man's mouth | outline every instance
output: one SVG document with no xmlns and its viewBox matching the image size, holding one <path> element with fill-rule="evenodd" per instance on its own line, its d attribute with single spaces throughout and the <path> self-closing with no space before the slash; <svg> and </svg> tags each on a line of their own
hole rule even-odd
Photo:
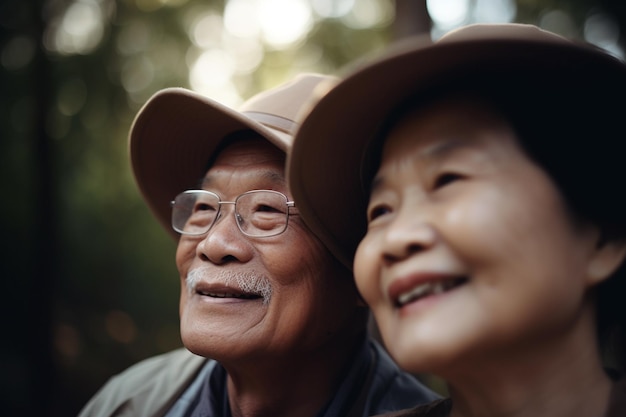
<svg viewBox="0 0 626 417">
<path fill-rule="evenodd" d="M 395 301 L 395 306 L 399 308 L 405 305 L 427 297 L 445 293 L 467 282 L 469 280 L 463 276 L 458 278 L 454 278 L 442 280 L 431 281 L 420 284 L 404 292 L 400 293 Z"/>
<path fill-rule="evenodd" d="M 189 272 L 186 278 L 186 285 L 189 295 L 195 294 L 204 297 L 208 297 L 216 299 L 263 300 L 263 304 L 268 304 L 272 295 L 272 286 L 269 278 L 265 275 L 256 271 L 234 272 L 223 270 L 216 271 L 205 268 L 197 268 Z"/>
<path fill-rule="evenodd" d="M 249 293 L 229 292 L 218 292 L 201 290 L 197 290 L 196 293 L 200 295 L 215 298 L 227 298 L 248 299 L 250 300 L 255 299 L 259 299 L 264 298 L 258 294 Z"/>
</svg>

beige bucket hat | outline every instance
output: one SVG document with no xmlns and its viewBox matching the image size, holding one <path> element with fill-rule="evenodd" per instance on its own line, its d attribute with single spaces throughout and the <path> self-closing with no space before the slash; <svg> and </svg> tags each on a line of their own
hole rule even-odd
<svg viewBox="0 0 626 417">
<path fill-rule="evenodd" d="M 563 142 L 563 148 L 555 153 L 564 160 L 562 176 L 569 176 L 576 170 L 580 181 L 590 183 L 597 191 L 590 201 L 603 194 L 594 184 L 605 182 L 609 186 L 607 178 L 617 175 L 621 182 L 626 172 L 606 171 L 613 163 L 607 160 L 623 153 L 616 150 L 615 144 L 624 140 L 608 142 L 612 138 L 593 130 L 601 126 L 607 132 L 616 125 L 626 92 L 626 71 L 622 62 L 594 47 L 577 43 L 530 25 L 516 24 L 474 24 L 452 31 L 435 42 L 423 37 L 407 39 L 391 47 L 384 55 L 354 65 L 341 82 L 319 89 L 325 93 L 317 97 L 317 102 L 298 132 L 287 165 L 288 177 L 295 202 L 304 221 L 345 265 L 351 268 L 354 252 L 366 230 L 367 180 L 376 168 L 376 149 L 380 149 L 381 131 L 397 109 L 405 102 L 462 86 L 478 85 L 493 90 L 503 106 L 514 108 L 513 114 L 526 116 L 530 134 L 546 129 L 545 123 Z M 568 137 L 572 132 L 559 131 L 561 125 L 573 125 L 592 134 L 596 151 L 587 154 L 588 142 L 580 146 Z M 592 179 L 585 168 L 602 169 L 604 177 Z M 584 98 L 595 102 L 584 111 L 592 110 L 593 114 L 582 113 L 580 103 Z M 575 137 L 584 137 L 583 133 L 573 132 Z M 615 204 L 615 198 L 605 205 Z M 555 95 L 551 91 L 566 92 Z"/>
<path fill-rule="evenodd" d="M 306 113 L 303 108 L 310 100 L 318 84 L 332 80 L 329 76 L 311 73 L 298 75 L 294 80 L 252 97 L 236 110 L 195 92 L 181 88 L 168 88 L 160 91 L 150 98 L 138 113 L 130 129 L 129 144 L 132 169 L 139 188 L 147 204 L 164 228 L 177 239 L 178 235 L 171 227 L 171 201 L 179 193 L 195 186 L 205 173 L 212 155 L 222 140 L 231 133 L 244 130 L 253 130 L 286 153 L 290 152 L 294 134 L 301 121 L 300 116 Z"/>
</svg>

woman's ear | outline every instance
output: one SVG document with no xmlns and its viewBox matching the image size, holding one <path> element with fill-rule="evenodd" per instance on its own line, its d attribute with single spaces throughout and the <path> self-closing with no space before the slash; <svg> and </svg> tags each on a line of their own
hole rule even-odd
<svg viewBox="0 0 626 417">
<path fill-rule="evenodd" d="M 602 239 L 598 244 L 595 252 L 588 264 L 587 272 L 588 284 L 590 287 L 596 285 L 610 277 L 620 266 L 626 256 L 626 242 L 614 240 L 610 241 Z"/>
</svg>

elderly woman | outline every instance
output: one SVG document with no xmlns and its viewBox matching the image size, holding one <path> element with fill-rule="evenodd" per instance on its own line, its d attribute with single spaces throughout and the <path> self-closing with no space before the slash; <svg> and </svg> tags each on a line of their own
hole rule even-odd
<svg viewBox="0 0 626 417">
<path fill-rule="evenodd" d="M 422 39 L 406 41 L 384 56 L 353 69 L 337 86 L 329 86 L 299 130 L 289 164 L 289 181 L 302 217 L 353 268 L 358 289 L 374 313 L 387 349 L 403 368 L 415 373 L 434 373 L 445 380 L 451 398 L 391 415 L 421 416 L 612 417 L 626 415 L 626 385 L 620 377 L 625 351 L 622 343 L 626 319 L 624 260 L 626 252 L 626 201 L 623 195 L 626 168 L 622 151 L 626 130 L 623 101 L 626 96 L 626 65 L 590 45 L 576 43 L 529 25 L 507 24 L 503 25 L 472 25 L 453 31 L 435 43 Z"/>
</svg>

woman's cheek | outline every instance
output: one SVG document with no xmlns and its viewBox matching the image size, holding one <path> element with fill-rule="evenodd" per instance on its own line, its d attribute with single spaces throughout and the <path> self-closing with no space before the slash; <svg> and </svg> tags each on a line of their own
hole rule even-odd
<svg viewBox="0 0 626 417">
<path fill-rule="evenodd" d="M 357 288 L 364 299 L 370 306 L 374 304 L 377 297 L 377 289 L 378 273 L 379 269 L 375 261 L 376 259 L 371 240 L 366 236 L 359 245 L 355 254 L 354 267 L 354 272 Z"/>
</svg>

